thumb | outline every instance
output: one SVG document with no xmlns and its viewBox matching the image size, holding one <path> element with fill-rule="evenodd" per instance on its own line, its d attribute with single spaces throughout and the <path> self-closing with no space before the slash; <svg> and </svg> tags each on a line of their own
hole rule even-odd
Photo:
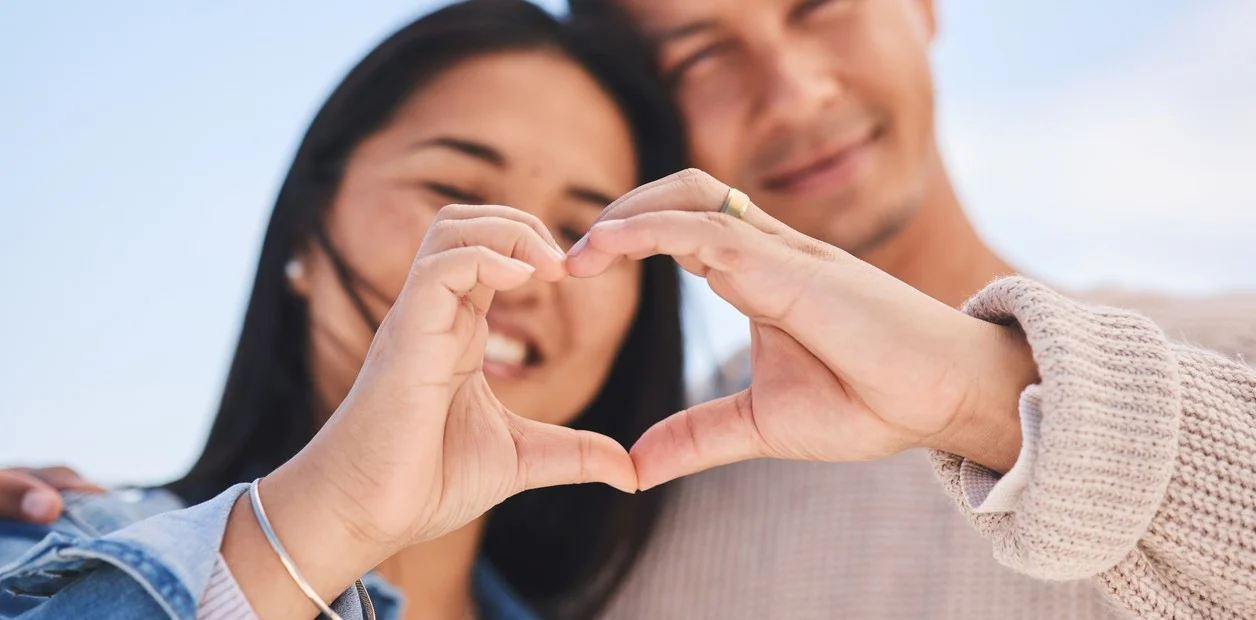
<svg viewBox="0 0 1256 620">
<path fill-rule="evenodd" d="M 631 457 L 636 466 L 640 488 L 644 490 L 683 476 L 730 463 L 767 456 L 765 444 L 754 419 L 750 388 L 735 394 L 703 403 L 672 415 L 655 424 L 642 435 L 631 449 Z"/>
<path fill-rule="evenodd" d="M 31 523 L 46 524 L 55 521 L 61 514 L 63 503 L 60 493 L 53 487 L 34 476 L 20 471 L 10 470 L 0 470 L 0 518 L 20 519 Z"/>
<path fill-rule="evenodd" d="M 521 490 L 560 485 L 593 482 L 602 482 L 622 491 L 632 493 L 638 489 L 636 473 L 632 461 L 624 447 L 609 437 L 598 433 L 542 423 L 512 415 L 511 424 L 517 451 Z"/>
</svg>

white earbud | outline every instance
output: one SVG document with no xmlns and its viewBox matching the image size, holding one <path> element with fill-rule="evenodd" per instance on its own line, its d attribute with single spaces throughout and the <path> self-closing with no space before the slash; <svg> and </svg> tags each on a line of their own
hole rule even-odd
<svg viewBox="0 0 1256 620">
<path fill-rule="evenodd" d="M 285 274 L 290 283 L 294 283 L 304 275 L 304 267 L 302 262 L 298 259 L 292 258 L 285 264 Z"/>
</svg>

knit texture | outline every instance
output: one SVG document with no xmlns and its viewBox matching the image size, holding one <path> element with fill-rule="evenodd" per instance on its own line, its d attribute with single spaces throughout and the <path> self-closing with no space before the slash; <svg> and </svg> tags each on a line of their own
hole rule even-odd
<svg viewBox="0 0 1256 620">
<path fill-rule="evenodd" d="M 1012 513 L 968 516 L 993 545 L 995 558 L 1012 569 L 1040 579 L 1074 579 L 1095 577 L 1122 607 L 1143 618 L 1256 618 L 1256 371 L 1224 358 L 1170 342 L 1151 320 L 1125 310 L 1077 304 L 1030 280 L 1012 277 L 995 283 L 969 302 L 966 312 L 989 321 L 1019 323 L 1032 346 L 1042 381 L 1040 441 L 1030 482 Z M 960 457 L 935 452 L 935 466 L 948 491 L 966 508 L 959 486 Z"/>
<path fill-rule="evenodd" d="M 959 487 L 960 458 L 933 454 L 940 487 L 927 454 L 917 450 L 872 463 L 830 464 L 761 460 L 727 466 L 676 481 L 658 530 L 604 616 L 611 619 L 766 618 L 957 619 L 1256 618 L 1256 381 L 1256 371 L 1233 358 L 1256 360 L 1256 298 L 1236 296 L 1203 301 L 1103 293 L 1094 299 L 1140 310 L 1159 325 L 1136 313 L 1075 303 L 1030 280 L 1015 278 L 997 281 L 974 298 L 966 309 L 985 319 L 1020 323 L 1026 331 L 1043 378 L 1038 397 L 1042 424 L 1030 482 L 1018 496 L 1013 514 L 969 515 Z"/>
</svg>

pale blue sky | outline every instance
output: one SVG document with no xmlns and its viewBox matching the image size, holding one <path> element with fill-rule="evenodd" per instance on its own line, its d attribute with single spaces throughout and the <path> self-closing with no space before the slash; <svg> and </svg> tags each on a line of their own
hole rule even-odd
<svg viewBox="0 0 1256 620">
<path fill-rule="evenodd" d="M 0 404 L 0 463 L 67 462 L 108 482 L 165 480 L 185 468 L 198 451 L 218 397 L 273 194 L 309 117 L 345 70 L 395 26 L 435 5 L 415 0 L 178 3 L 132 0 L 0 3 Z M 1187 292 L 1256 287 L 1256 190 L 1248 180 L 1256 151 L 1256 50 L 1256 4 L 1238 0 L 1021 3 L 941 0 L 941 34 L 936 54 L 941 138 L 962 193 L 981 230 L 1019 266 L 1062 285 L 1081 287 L 1110 283 Z M 690 310 L 696 370 L 745 341 L 742 322 L 705 296 Z"/>
</svg>

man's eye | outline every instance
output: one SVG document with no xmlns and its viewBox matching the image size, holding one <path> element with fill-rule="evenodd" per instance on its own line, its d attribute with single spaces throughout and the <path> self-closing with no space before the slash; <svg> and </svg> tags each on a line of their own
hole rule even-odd
<svg viewBox="0 0 1256 620">
<path fill-rule="evenodd" d="M 709 45 L 700 49 L 686 57 L 664 73 L 667 81 L 674 84 L 684 77 L 688 73 L 705 61 L 713 58 L 731 48 L 732 42 L 722 42 Z"/>
<path fill-rule="evenodd" d="M 790 12 L 790 17 L 796 20 L 805 18 L 815 11 L 829 4 L 833 4 L 836 0 L 801 0 Z"/>
<path fill-rule="evenodd" d="M 422 185 L 426 188 L 435 193 L 454 202 L 465 204 L 482 204 L 486 202 L 485 198 L 472 192 L 447 184 L 436 182 L 423 182 Z"/>
</svg>

